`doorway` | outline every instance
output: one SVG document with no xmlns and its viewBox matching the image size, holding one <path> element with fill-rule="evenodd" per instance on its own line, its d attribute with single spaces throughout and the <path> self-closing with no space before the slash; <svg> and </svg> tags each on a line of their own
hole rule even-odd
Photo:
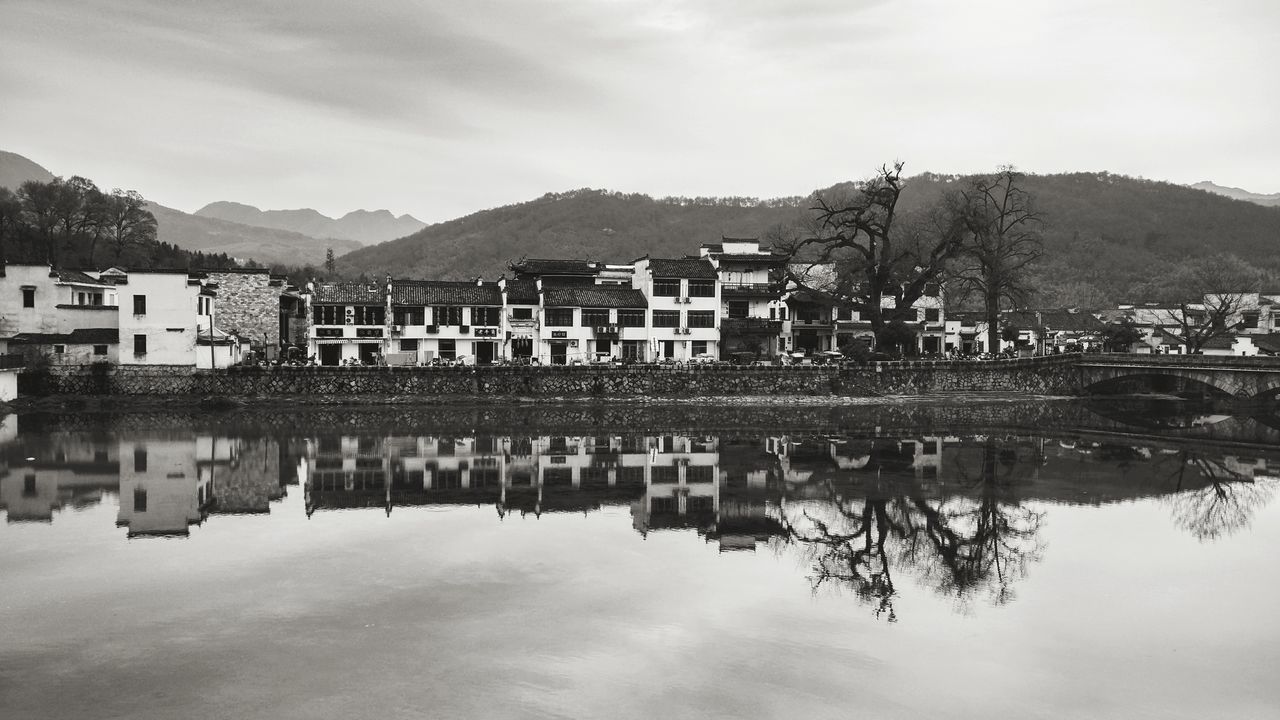
<svg viewBox="0 0 1280 720">
<path fill-rule="evenodd" d="M 550 363 L 553 365 L 563 365 L 567 364 L 567 342 L 552 342 L 550 345 Z"/>
<path fill-rule="evenodd" d="M 366 343 L 359 344 L 359 360 L 362 365 L 377 365 L 380 358 L 380 344 Z"/>
<path fill-rule="evenodd" d="M 493 363 L 496 358 L 496 342 L 474 342 L 475 361 L 477 365 L 488 365 Z"/>
<path fill-rule="evenodd" d="M 662 343 L 662 357 L 665 359 L 674 359 L 675 355 L 675 340 L 664 340 Z"/>
<path fill-rule="evenodd" d="M 325 344 L 318 347 L 320 365 L 327 366 L 338 366 L 341 361 L 341 346 L 337 344 Z"/>
</svg>

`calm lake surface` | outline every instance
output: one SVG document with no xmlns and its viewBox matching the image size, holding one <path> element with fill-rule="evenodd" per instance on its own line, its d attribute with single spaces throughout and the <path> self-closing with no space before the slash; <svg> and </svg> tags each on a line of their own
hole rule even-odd
<svg viewBox="0 0 1280 720">
<path fill-rule="evenodd" d="M 0 509 L 0 717 L 9 718 L 1025 718 L 1274 718 L 1280 716 L 1280 561 L 1280 416 L 1162 403 L 976 400 L 781 408 L 544 405 L 503 408 L 301 408 L 194 413 L 10 415 L 0 424 Z"/>
</svg>

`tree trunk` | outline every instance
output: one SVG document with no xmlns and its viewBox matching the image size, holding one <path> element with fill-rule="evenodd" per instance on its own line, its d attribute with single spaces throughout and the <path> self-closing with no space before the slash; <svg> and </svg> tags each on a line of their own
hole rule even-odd
<svg viewBox="0 0 1280 720">
<path fill-rule="evenodd" d="M 1001 334 L 999 326 L 999 294 L 988 292 L 985 298 L 985 305 L 987 328 L 988 344 L 989 352 L 994 355 L 1000 353 L 1000 342 Z"/>
</svg>

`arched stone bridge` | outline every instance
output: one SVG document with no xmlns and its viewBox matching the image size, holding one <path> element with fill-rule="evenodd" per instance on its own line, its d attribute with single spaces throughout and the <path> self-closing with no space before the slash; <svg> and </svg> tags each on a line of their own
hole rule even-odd
<svg viewBox="0 0 1280 720">
<path fill-rule="evenodd" d="M 1264 357 L 1172 355 L 1084 354 L 1077 364 L 1080 374 L 1081 389 L 1088 393 L 1150 391 L 1225 396 L 1241 399 L 1269 400 L 1280 397 L 1280 359 Z"/>
</svg>

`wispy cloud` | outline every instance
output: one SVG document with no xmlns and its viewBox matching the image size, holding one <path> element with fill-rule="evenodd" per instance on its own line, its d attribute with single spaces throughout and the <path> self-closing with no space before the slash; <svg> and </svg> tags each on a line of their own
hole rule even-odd
<svg viewBox="0 0 1280 720">
<path fill-rule="evenodd" d="M 972 171 L 1010 162 L 1030 170 L 1107 169 L 1186 182 L 1210 178 L 1263 191 L 1279 189 L 1280 147 L 1270 123 L 1280 114 L 1280 94 L 1269 92 L 1271 69 L 1280 64 L 1280 4 L 1267 0 L 1215 3 L 1139 0 L 1127 3 L 984 0 L 745 1 L 603 0 L 348 3 L 335 0 L 185 3 L 138 0 L 6 1 L 0 26 L 0 144 L 65 173 L 83 173 L 105 184 L 134 186 L 159 200 L 190 209 L 218 198 L 274 207 L 312 205 L 331 213 L 382 205 L 434 220 L 567 187 L 602 186 L 656 193 L 781 195 L 864 174 L 881 162 L 903 157 L 911 170 Z"/>
</svg>

